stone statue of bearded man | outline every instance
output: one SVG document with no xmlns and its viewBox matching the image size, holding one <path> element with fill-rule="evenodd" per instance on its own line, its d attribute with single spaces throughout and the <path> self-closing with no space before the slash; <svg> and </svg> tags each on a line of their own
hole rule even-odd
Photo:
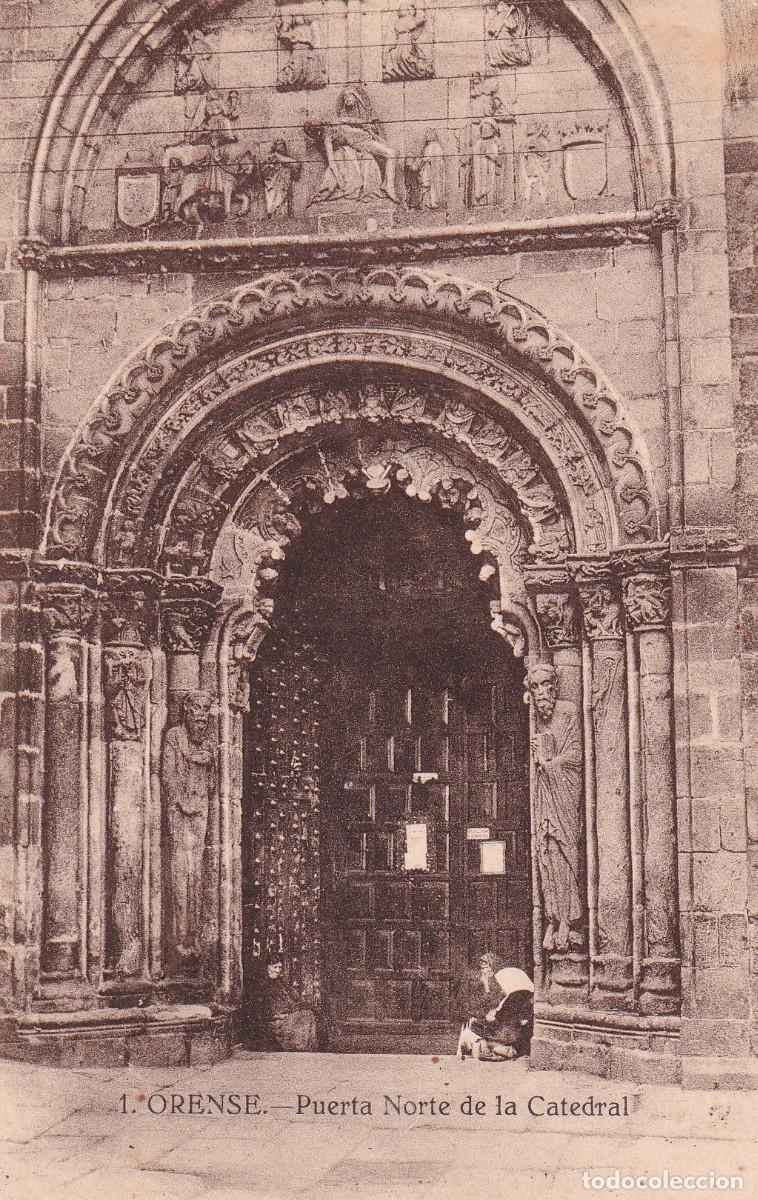
<svg viewBox="0 0 758 1200">
<path fill-rule="evenodd" d="M 546 923 L 543 947 L 549 952 L 564 952 L 582 945 L 584 936 L 576 926 L 583 920 L 584 912 L 580 891 L 580 869 L 582 817 L 582 743 L 580 725 L 575 707 L 569 703 L 558 700 L 558 677 L 553 665 L 543 663 L 531 668 L 526 681 L 535 716 L 531 749 L 535 770 L 534 820 L 537 857 Z"/>
<path fill-rule="evenodd" d="M 203 889 L 203 862 L 210 802 L 216 787 L 216 757 L 210 734 L 211 696 L 203 692 L 189 692 L 182 700 L 182 723 L 169 729 L 164 742 L 162 764 L 162 795 L 169 839 L 171 897 L 171 927 L 175 952 L 184 961 L 197 957 Z"/>
</svg>

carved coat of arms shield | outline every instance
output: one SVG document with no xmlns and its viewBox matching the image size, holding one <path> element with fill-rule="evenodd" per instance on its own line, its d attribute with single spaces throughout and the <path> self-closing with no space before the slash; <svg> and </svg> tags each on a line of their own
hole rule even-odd
<svg viewBox="0 0 758 1200">
<path fill-rule="evenodd" d="M 143 228 L 157 220 L 160 212 L 160 190 L 161 180 L 159 171 L 149 168 L 136 169 L 130 168 L 117 171 L 116 180 L 116 211 L 118 219 L 122 224 L 130 228 Z"/>
<path fill-rule="evenodd" d="M 596 134 L 587 134 L 567 137 L 563 138 L 563 176 L 567 193 L 573 200 L 589 200 L 597 198 L 603 194 L 608 184 L 607 149 L 605 132 Z"/>
</svg>

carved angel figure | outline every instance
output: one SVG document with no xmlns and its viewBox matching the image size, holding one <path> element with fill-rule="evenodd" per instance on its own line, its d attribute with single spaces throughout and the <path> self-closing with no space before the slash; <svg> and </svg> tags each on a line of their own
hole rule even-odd
<svg viewBox="0 0 758 1200">
<path fill-rule="evenodd" d="M 478 132 L 472 146 L 471 164 L 470 201 L 471 206 L 494 206 L 500 202 L 501 192 L 500 182 L 504 165 L 504 148 L 499 122 L 489 117 L 480 120 Z"/>
<path fill-rule="evenodd" d="M 365 202 L 384 198 L 398 204 L 395 176 L 398 152 L 385 141 L 370 100 L 362 87 L 356 84 L 347 86 L 340 96 L 334 122 L 322 125 L 306 124 L 305 131 L 320 144 L 327 163 L 320 187 L 309 203 L 337 200 L 356 200 Z"/>
<path fill-rule="evenodd" d="M 496 0 L 487 14 L 485 23 L 487 64 L 491 71 L 498 71 L 505 68 L 528 65 L 531 61 L 531 53 L 528 40 L 528 9 L 522 0 L 510 3 L 505 0 Z"/>
<path fill-rule="evenodd" d="M 324 51 L 322 47 L 318 22 L 311 16 L 303 14 L 279 14 L 277 20 L 278 43 L 285 53 L 280 64 L 278 86 L 286 90 L 311 90 L 323 87 L 327 84 L 327 66 Z"/>
<path fill-rule="evenodd" d="M 410 3 L 399 6 L 394 28 L 394 45 L 385 47 L 383 55 L 383 77 L 385 81 L 427 79 L 434 77 L 434 66 L 430 51 L 421 43 L 424 36 L 428 36 L 428 22 L 426 13 L 417 8 L 415 4 Z"/>
</svg>

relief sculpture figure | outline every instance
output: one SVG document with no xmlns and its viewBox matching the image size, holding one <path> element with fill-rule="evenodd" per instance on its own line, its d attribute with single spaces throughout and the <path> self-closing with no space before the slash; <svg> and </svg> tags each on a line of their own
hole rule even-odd
<svg viewBox="0 0 758 1200">
<path fill-rule="evenodd" d="M 184 697 L 182 708 L 182 723 L 168 730 L 165 738 L 162 762 L 162 796 L 168 831 L 170 866 L 171 928 L 175 950 L 181 959 L 190 960 L 197 957 L 203 886 L 203 860 L 210 802 L 216 788 L 215 754 L 210 734 L 211 696 L 202 692 L 191 692 Z"/>
<path fill-rule="evenodd" d="M 435 131 L 430 129 L 426 134 L 424 143 L 420 156 L 406 160 L 406 172 L 408 179 L 408 207 L 430 211 L 442 208 L 445 202 L 446 182 L 445 152 Z"/>
<path fill-rule="evenodd" d="M 504 164 L 504 152 L 503 141 L 499 124 L 494 118 L 486 117 L 481 120 L 472 146 L 471 165 L 470 202 L 471 206 L 495 206 L 501 201 L 501 180 Z"/>
<path fill-rule="evenodd" d="M 320 125 L 306 124 L 305 132 L 317 141 L 321 148 L 327 163 L 320 187 L 310 203 L 338 200 L 356 200 L 366 202 L 378 199 L 388 199 L 397 204 L 396 179 L 397 151 L 385 141 L 370 100 L 360 85 L 348 85 L 339 97 L 335 118 L 331 123 Z"/>
<path fill-rule="evenodd" d="M 286 218 L 293 216 L 293 184 L 301 176 L 302 164 L 289 154 L 287 143 L 282 139 L 276 139 L 272 145 L 270 153 L 261 164 L 265 209 L 268 218 Z"/>
<path fill-rule="evenodd" d="M 528 10 L 523 2 L 508 3 L 507 0 L 497 0 L 496 4 L 491 5 L 486 17 L 486 55 L 488 67 L 494 72 L 505 68 L 528 65 L 531 61 L 531 53 L 528 40 Z"/>
<path fill-rule="evenodd" d="M 425 37 L 429 40 L 427 15 L 413 4 L 403 4 L 398 10 L 394 28 L 394 44 L 385 48 L 383 56 L 383 77 L 385 81 L 427 79 L 434 77 L 434 66 L 430 52 L 422 43 Z"/>
<path fill-rule="evenodd" d="M 279 15 L 277 21 L 278 42 L 284 54 L 280 65 L 278 85 L 281 90 L 311 90 L 323 87 L 327 84 L 327 68 L 325 55 L 321 42 L 318 22 L 308 15 L 296 14 L 284 16 Z"/>
<path fill-rule="evenodd" d="M 535 772 L 534 814 L 538 864 L 546 924 L 543 946 L 548 951 L 564 952 L 583 943 L 582 933 L 576 928 L 583 916 L 579 878 L 580 866 L 582 782 L 582 741 L 578 716 L 572 704 L 558 700 L 558 676 L 553 666 L 542 663 L 531 669 L 527 681 L 530 701 L 535 709 L 535 730 L 531 746 Z"/>
</svg>

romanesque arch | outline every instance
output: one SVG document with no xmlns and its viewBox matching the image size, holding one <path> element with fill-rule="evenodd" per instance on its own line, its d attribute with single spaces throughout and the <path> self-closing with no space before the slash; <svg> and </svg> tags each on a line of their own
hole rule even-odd
<svg viewBox="0 0 758 1200">
<path fill-rule="evenodd" d="M 491 588 L 491 628 L 556 687 L 531 715 L 534 731 L 571 737 L 573 778 L 560 777 L 553 793 L 582 834 L 558 851 L 584 883 L 580 917 L 549 909 L 539 762 L 532 767 L 539 1032 L 590 1025 L 599 1037 L 673 1038 L 680 999 L 671 723 L 671 653 L 665 515 L 651 485 L 646 450 L 621 399 L 582 352 L 522 302 L 445 275 L 381 269 L 268 275 L 206 306 L 150 341 L 94 404 L 65 457 L 50 502 L 38 587 L 45 603 L 48 741 L 47 839 L 41 970 L 46 978 L 77 976 L 86 990 L 227 1004 L 232 1012 L 240 1000 L 239 830 L 242 718 L 247 702 L 245 676 L 270 625 L 279 570 L 306 510 L 400 487 L 412 499 L 452 508 Z M 177 762 L 191 777 L 204 820 L 194 863 L 179 869 L 168 811 Z M 83 898 L 77 886 L 82 811 L 108 829 L 104 845 L 89 864 L 91 887 Z M 177 920 L 177 894 L 190 880 L 198 901 Z M 194 720 L 204 726 L 202 754 L 189 753 Z"/>
</svg>

